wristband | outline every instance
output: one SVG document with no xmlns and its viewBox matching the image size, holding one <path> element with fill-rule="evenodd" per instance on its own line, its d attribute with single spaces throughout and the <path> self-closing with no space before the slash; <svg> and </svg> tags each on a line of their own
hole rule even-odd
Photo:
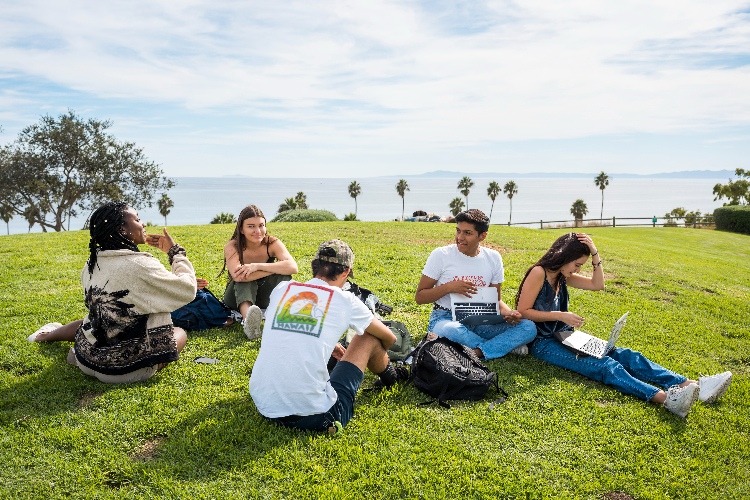
<svg viewBox="0 0 750 500">
<path fill-rule="evenodd" d="M 593 266 L 594 271 L 597 267 L 602 265 L 602 260 L 600 257 L 600 262 L 596 264 L 593 265 Z"/>
<path fill-rule="evenodd" d="M 598 250 L 597 252 L 591 255 L 592 259 L 593 259 L 594 256 L 598 255 Z"/>
</svg>

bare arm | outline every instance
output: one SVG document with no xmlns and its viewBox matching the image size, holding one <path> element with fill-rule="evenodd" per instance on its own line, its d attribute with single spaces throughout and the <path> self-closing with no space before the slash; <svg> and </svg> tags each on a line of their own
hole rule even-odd
<svg viewBox="0 0 750 500">
<path fill-rule="evenodd" d="M 374 318 L 370 324 L 365 330 L 366 332 L 379 339 L 385 350 L 388 350 L 397 340 L 394 334 L 377 318 Z"/>
<path fill-rule="evenodd" d="M 578 233 L 579 242 L 580 241 L 589 247 L 592 256 L 592 265 L 595 267 L 591 278 L 577 274 L 571 275 L 567 280 L 567 284 L 573 287 L 580 289 L 595 291 L 603 290 L 605 286 L 602 260 L 590 236 L 583 233 Z"/>
<path fill-rule="evenodd" d="M 536 266 L 530 272 L 523 285 L 518 304 L 518 312 L 525 318 L 535 322 L 556 321 L 562 321 L 571 326 L 576 328 L 581 326 L 585 319 L 571 312 L 551 311 L 540 311 L 533 309 L 534 303 L 544 283 L 545 275 L 545 270 L 540 266 Z"/>
<path fill-rule="evenodd" d="M 269 251 L 279 260 L 276 262 L 248 263 L 240 265 L 239 258 L 233 241 L 230 241 L 225 247 L 225 257 L 227 261 L 227 266 L 234 281 L 241 282 L 247 282 L 256 280 L 273 274 L 288 275 L 292 275 L 298 272 L 297 264 L 284 245 L 280 240 L 277 240 L 269 246 Z"/>
<path fill-rule="evenodd" d="M 517 324 L 522 318 L 521 314 L 517 311 L 512 310 L 502 299 L 502 283 L 489 285 L 497 289 L 499 309 L 499 313 L 504 316 L 506 321 L 512 325 Z"/>
<path fill-rule="evenodd" d="M 472 282 L 456 280 L 435 287 L 438 281 L 425 275 L 422 275 L 415 295 L 415 300 L 417 304 L 426 304 L 433 303 L 447 294 L 452 293 L 458 293 L 470 297 L 477 292 L 477 287 Z"/>
</svg>

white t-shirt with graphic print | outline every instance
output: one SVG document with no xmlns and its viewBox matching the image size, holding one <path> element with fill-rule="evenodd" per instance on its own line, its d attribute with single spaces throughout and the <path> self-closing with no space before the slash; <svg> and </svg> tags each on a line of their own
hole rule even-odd
<svg viewBox="0 0 750 500">
<path fill-rule="evenodd" d="M 337 401 L 337 394 L 330 384 L 327 363 L 336 344 L 346 330 L 351 326 L 360 336 L 373 320 L 373 315 L 363 302 L 351 293 L 329 285 L 325 281 L 315 278 L 305 283 L 293 281 L 282 282 L 272 291 L 261 340 L 261 347 L 253 368 L 249 383 L 250 394 L 260 413 L 270 419 L 292 415 L 308 415 L 325 412 Z"/>
<path fill-rule="evenodd" d="M 470 257 L 460 252 L 455 244 L 444 246 L 432 251 L 421 274 L 438 281 L 435 286 L 442 285 L 451 281 L 461 280 L 471 282 L 478 286 L 485 287 L 494 284 L 498 284 L 504 282 L 504 270 L 501 256 L 497 251 L 480 246 L 478 256 Z M 440 306 L 447 309 L 451 308 L 450 294 L 446 294 L 435 302 Z"/>
</svg>

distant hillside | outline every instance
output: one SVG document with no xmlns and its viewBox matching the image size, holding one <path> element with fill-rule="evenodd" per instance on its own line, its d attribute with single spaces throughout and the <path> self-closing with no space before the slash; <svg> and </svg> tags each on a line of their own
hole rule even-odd
<svg viewBox="0 0 750 500">
<path fill-rule="evenodd" d="M 586 178 L 595 177 L 596 173 L 543 172 L 521 173 L 472 173 L 438 170 L 417 175 L 405 175 L 401 177 L 457 177 L 468 176 L 474 178 L 485 178 L 489 177 L 506 178 L 526 178 L 533 177 L 540 178 L 561 177 Z M 619 178 L 674 178 L 697 179 L 726 179 L 734 177 L 734 170 L 720 170 L 716 171 L 706 170 L 698 170 L 694 171 L 683 171 L 667 173 L 648 174 L 644 175 L 640 174 L 622 173 L 608 173 L 610 179 Z"/>
</svg>

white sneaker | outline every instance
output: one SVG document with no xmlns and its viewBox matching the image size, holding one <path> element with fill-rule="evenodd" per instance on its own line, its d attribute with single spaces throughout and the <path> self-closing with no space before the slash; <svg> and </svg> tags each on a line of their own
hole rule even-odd
<svg viewBox="0 0 750 500">
<path fill-rule="evenodd" d="M 732 379 L 732 374 L 729 370 L 725 372 L 711 376 L 701 376 L 699 379 L 699 385 L 700 389 L 699 400 L 705 403 L 713 403 L 727 391 Z"/>
<path fill-rule="evenodd" d="M 529 351 L 527 345 L 522 345 L 517 347 L 510 351 L 510 353 L 515 354 L 520 356 L 524 356 L 528 355 Z"/>
<path fill-rule="evenodd" d="M 687 416 L 696 400 L 700 391 L 699 385 L 692 383 L 684 387 L 680 387 L 676 385 L 668 389 L 667 396 L 664 406 L 671 412 L 683 418 Z"/>
<path fill-rule="evenodd" d="M 27 341 L 31 342 L 35 342 L 36 337 L 41 333 L 47 333 L 57 329 L 63 326 L 61 323 L 54 322 L 46 324 L 39 328 L 36 332 L 32 333 L 28 338 L 27 336 Z"/>
<path fill-rule="evenodd" d="M 260 308 L 253 304 L 248 311 L 243 325 L 245 334 L 250 341 L 261 337 L 262 333 L 260 328 L 262 320 L 262 312 Z"/>
</svg>

